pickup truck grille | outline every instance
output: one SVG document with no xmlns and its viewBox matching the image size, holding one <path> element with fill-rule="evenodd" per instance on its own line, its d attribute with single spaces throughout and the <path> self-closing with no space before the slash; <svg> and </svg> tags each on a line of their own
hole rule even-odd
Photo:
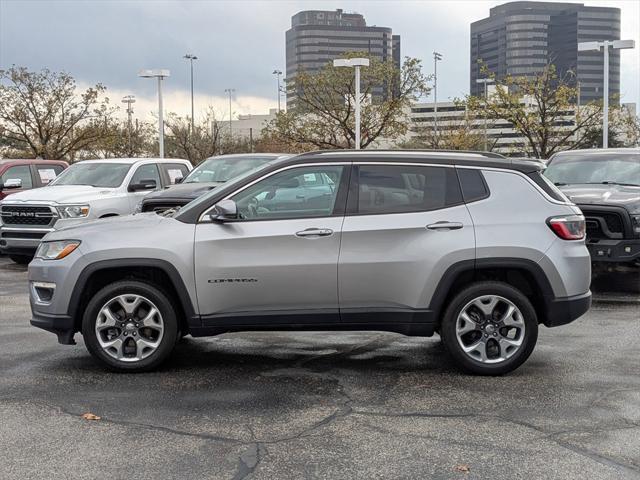
<svg viewBox="0 0 640 480">
<path fill-rule="evenodd" d="M 142 208 L 142 212 L 149 212 L 162 213 L 170 209 L 182 207 L 188 203 L 188 201 L 183 201 L 161 202 L 147 202 L 143 201 Z"/>
<path fill-rule="evenodd" d="M 54 222 L 56 216 L 54 212 L 50 207 L 44 206 L 31 206 L 9 205 L 4 205 L 0 207 L 0 216 L 4 225 L 11 226 L 48 226 Z"/>
<path fill-rule="evenodd" d="M 588 239 L 620 239 L 624 238 L 624 220 L 621 214 L 617 211 L 591 210 L 581 207 L 584 216 L 586 221 L 586 233 Z"/>
</svg>

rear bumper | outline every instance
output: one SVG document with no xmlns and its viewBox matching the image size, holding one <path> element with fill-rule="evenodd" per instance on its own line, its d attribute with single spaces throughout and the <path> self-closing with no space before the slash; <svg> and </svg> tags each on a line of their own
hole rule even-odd
<svg viewBox="0 0 640 480">
<path fill-rule="evenodd" d="M 572 322 L 580 317 L 588 311 L 591 305 L 592 299 L 591 290 L 583 294 L 575 296 L 560 298 L 554 298 L 549 300 L 546 304 L 545 320 L 543 322 L 544 326 L 551 327 L 564 325 Z"/>
<path fill-rule="evenodd" d="M 634 262 L 640 260 L 640 239 L 625 239 L 615 240 L 604 239 L 596 241 L 588 241 L 586 245 L 590 253 L 593 262 L 610 262 L 621 263 Z"/>
<path fill-rule="evenodd" d="M 65 315 L 44 314 L 40 312 L 33 312 L 32 314 L 31 325 L 56 334 L 58 338 L 58 342 L 61 344 L 72 345 L 76 343 L 73 339 L 74 333 L 74 322 L 71 316 Z"/>
</svg>

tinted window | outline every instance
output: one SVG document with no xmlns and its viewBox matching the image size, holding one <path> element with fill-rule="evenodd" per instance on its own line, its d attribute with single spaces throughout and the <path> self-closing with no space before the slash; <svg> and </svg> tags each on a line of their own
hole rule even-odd
<svg viewBox="0 0 640 480">
<path fill-rule="evenodd" d="M 121 185 L 132 164 L 116 163 L 101 163 L 100 162 L 81 162 L 74 164 L 62 172 L 50 185 L 88 185 L 96 187 L 111 188 L 115 188 Z"/>
<path fill-rule="evenodd" d="M 161 167 L 165 172 L 170 184 L 175 184 L 177 179 L 183 179 L 188 176 L 189 171 L 186 165 L 180 164 L 162 164 Z"/>
<path fill-rule="evenodd" d="M 311 167 L 302 167 L 283 171 L 266 178 L 232 197 L 237 204 L 241 218 L 249 220 L 318 217 L 329 216 L 333 213 L 341 177 L 344 169 L 342 166 L 315 166 Z"/>
<path fill-rule="evenodd" d="M 54 180 L 64 169 L 61 165 L 37 165 L 36 167 L 38 174 L 39 179 L 42 185 L 46 185 L 50 182 Z"/>
<path fill-rule="evenodd" d="M 21 188 L 26 188 L 24 189 L 32 188 L 32 179 L 29 165 L 23 165 L 21 166 L 16 166 L 8 168 L 5 172 L 1 178 L 3 184 L 8 180 L 21 179 Z"/>
<path fill-rule="evenodd" d="M 461 203 L 462 197 L 454 168 L 416 166 L 364 165 L 358 167 L 359 171 L 358 180 L 358 213 L 368 214 L 413 212 L 434 210 Z"/>
<path fill-rule="evenodd" d="M 130 183 L 130 185 L 138 184 L 145 180 L 154 180 L 156 183 L 156 188 L 160 188 L 161 184 L 160 178 L 157 166 L 154 164 L 147 164 L 139 167 L 134 174 Z"/>
<path fill-rule="evenodd" d="M 458 174 L 465 202 L 471 202 L 482 199 L 487 197 L 489 193 L 484 181 L 480 170 L 468 169 L 458 169 Z"/>
</svg>

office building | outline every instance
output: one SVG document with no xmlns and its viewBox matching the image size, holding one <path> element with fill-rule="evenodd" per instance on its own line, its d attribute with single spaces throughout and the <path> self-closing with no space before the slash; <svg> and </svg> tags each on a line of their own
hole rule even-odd
<svg viewBox="0 0 640 480">
<path fill-rule="evenodd" d="M 364 16 L 357 13 L 347 13 L 339 9 L 335 11 L 312 10 L 299 12 L 292 17 L 291 27 L 286 33 L 286 69 L 287 91 L 287 107 L 291 108 L 295 103 L 296 92 L 295 81 L 296 74 L 301 71 L 316 73 L 330 62 L 348 52 L 365 52 L 367 56 L 376 58 L 382 61 L 393 61 L 399 68 L 401 59 L 400 52 L 400 35 L 393 35 L 391 27 L 367 26 Z M 376 94 L 382 94 L 382 87 L 373 93 L 375 98 Z"/>
<path fill-rule="evenodd" d="M 580 89 L 580 104 L 603 99 L 603 52 L 578 52 L 577 45 L 582 42 L 620 39 L 620 9 L 607 7 L 592 7 L 577 3 L 560 3 L 525 1 L 517 1 L 490 8 L 490 16 L 471 24 L 470 90 L 473 95 L 482 96 L 484 87 L 475 80 L 484 77 L 480 70 L 480 61 L 500 79 L 508 75 L 517 76 L 535 76 L 549 63 L 554 64 L 560 76 L 565 76 L 570 71 L 576 74 L 567 76 L 571 82 L 578 82 Z M 620 51 L 610 49 L 610 96 L 616 99 L 620 92 Z"/>
</svg>

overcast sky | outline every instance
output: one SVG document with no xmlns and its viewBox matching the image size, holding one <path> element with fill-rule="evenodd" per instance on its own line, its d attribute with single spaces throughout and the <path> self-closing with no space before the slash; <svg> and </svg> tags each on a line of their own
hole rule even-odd
<svg viewBox="0 0 640 480">
<path fill-rule="evenodd" d="M 368 25 L 387 26 L 402 37 L 402 55 L 422 58 L 425 73 L 433 73 L 432 52 L 437 49 L 445 58 L 438 66 L 439 80 L 438 99 L 461 97 L 469 91 L 469 23 L 487 16 L 491 7 L 506 2 L 475 0 L 387 1 L 275 0 L 0 0 L 0 69 L 14 64 L 36 69 L 66 70 L 83 86 L 102 82 L 107 87 L 112 102 L 119 104 L 122 95 L 133 94 L 137 96 L 136 115 L 144 118 L 155 106 L 155 84 L 150 80 L 137 78 L 136 73 L 140 68 L 168 68 L 172 75 L 164 84 L 167 109 L 184 115 L 190 112 L 188 62 L 181 57 L 188 52 L 200 57 L 195 64 L 195 85 L 197 108 L 213 104 L 221 117 L 228 116 L 228 104 L 224 92 L 225 88 L 235 88 L 233 113 L 265 113 L 276 106 L 276 80 L 271 72 L 276 68 L 285 71 L 285 32 L 290 26 L 290 17 L 301 10 L 316 9 L 355 11 L 364 15 Z M 636 50 L 623 51 L 621 87 L 624 102 L 640 102 L 640 0 L 600 0 L 579 2 L 590 5 L 620 7 L 622 12 L 622 37 L 636 40 Z"/>
</svg>

